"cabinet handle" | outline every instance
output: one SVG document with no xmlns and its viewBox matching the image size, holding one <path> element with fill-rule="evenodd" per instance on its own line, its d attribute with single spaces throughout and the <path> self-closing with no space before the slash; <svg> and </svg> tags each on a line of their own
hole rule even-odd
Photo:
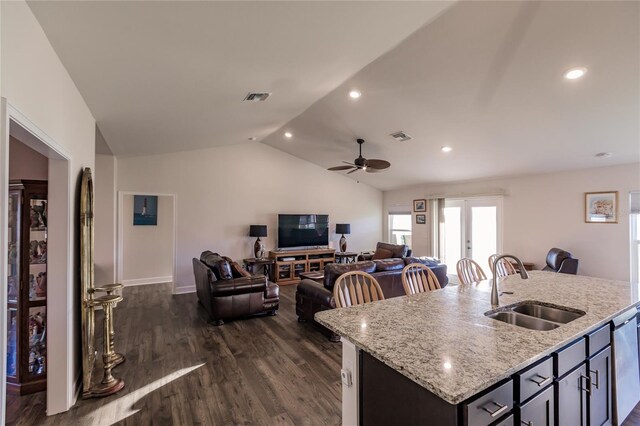
<svg viewBox="0 0 640 426">
<path fill-rule="evenodd" d="M 498 408 L 492 411 L 484 406 L 481 409 L 485 411 L 491 415 L 491 417 L 495 417 L 499 415 L 505 411 L 509 409 L 508 405 L 505 405 L 492 401 L 488 404 L 492 404 L 498 407 Z"/>
<path fill-rule="evenodd" d="M 580 382 L 579 386 L 581 391 L 586 391 L 588 395 L 589 394 L 591 393 L 591 381 L 590 377 L 582 375 L 580 375 Z M 587 388 L 582 387 L 583 380 L 584 378 L 587 382 Z"/>
<path fill-rule="evenodd" d="M 596 371 L 590 370 L 590 373 L 594 373 L 595 375 L 595 381 L 594 385 L 596 389 L 599 389 L 599 370 L 594 370 Z"/>
<path fill-rule="evenodd" d="M 539 374 L 534 374 L 536 375 L 528 379 L 535 383 L 540 387 L 543 387 L 552 382 L 552 377 L 545 377 Z"/>
</svg>

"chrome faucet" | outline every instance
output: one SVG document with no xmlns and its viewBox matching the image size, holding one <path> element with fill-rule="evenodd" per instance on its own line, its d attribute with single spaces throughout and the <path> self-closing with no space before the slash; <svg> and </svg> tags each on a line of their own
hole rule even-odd
<svg viewBox="0 0 640 426">
<path fill-rule="evenodd" d="M 520 259 L 512 255 L 506 254 L 497 257 L 494 261 L 492 267 L 493 274 L 493 278 L 491 294 L 491 303 L 493 307 L 499 307 L 499 297 L 497 283 L 498 279 L 497 266 L 501 259 L 507 258 L 511 258 L 517 262 L 518 264 L 520 275 L 522 279 L 528 279 L 529 277 L 527 271 L 526 271 L 522 262 Z"/>
</svg>

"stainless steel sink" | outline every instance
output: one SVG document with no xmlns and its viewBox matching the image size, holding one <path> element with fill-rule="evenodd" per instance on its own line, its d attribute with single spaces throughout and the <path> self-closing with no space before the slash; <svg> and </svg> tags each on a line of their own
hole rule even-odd
<svg viewBox="0 0 640 426">
<path fill-rule="evenodd" d="M 534 303 L 527 303 L 514 307 L 513 311 L 537 318 L 558 323 L 566 324 L 584 315 L 584 312 L 580 313 L 575 311 L 571 311 Z"/>
<path fill-rule="evenodd" d="M 496 310 L 486 312 L 485 315 L 493 319 L 528 329 L 544 331 L 552 330 L 560 326 L 583 316 L 585 312 L 579 310 L 557 306 L 551 306 L 534 301 L 524 301 Z"/>
<path fill-rule="evenodd" d="M 510 324 L 534 330 L 546 331 L 554 329 L 559 327 L 559 325 L 554 323 L 511 311 L 500 311 L 502 312 L 488 313 L 488 317 Z"/>
</svg>

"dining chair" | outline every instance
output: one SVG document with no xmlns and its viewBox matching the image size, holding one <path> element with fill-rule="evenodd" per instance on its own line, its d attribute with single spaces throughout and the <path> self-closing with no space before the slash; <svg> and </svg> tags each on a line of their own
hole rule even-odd
<svg viewBox="0 0 640 426">
<path fill-rule="evenodd" d="M 501 259 L 497 266 L 497 274 L 495 274 L 499 277 L 504 277 L 510 275 L 518 273 L 515 268 L 511 262 L 506 259 Z M 493 267 L 495 260 L 501 254 L 494 254 L 489 257 L 488 262 L 491 273 L 494 274 Z"/>
<path fill-rule="evenodd" d="M 433 271 L 425 265 L 418 263 L 413 263 L 404 267 L 402 271 L 402 281 L 406 296 L 438 289 L 442 288 L 437 277 Z"/>
<path fill-rule="evenodd" d="M 376 279 L 367 273 L 360 271 L 352 271 L 342 275 L 336 280 L 333 291 L 335 303 L 337 308 L 353 306 L 385 299 L 380 286 Z"/>
<path fill-rule="evenodd" d="M 484 272 L 478 263 L 469 258 L 463 258 L 458 261 L 457 266 L 457 273 L 459 280 L 461 284 L 468 284 L 479 281 L 487 279 Z"/>
</svg>

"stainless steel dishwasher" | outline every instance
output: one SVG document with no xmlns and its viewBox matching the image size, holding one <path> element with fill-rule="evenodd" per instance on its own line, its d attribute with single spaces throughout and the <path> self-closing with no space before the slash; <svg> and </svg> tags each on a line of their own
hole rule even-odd
<svg viewBox="0 0 640 426">
<path fill-rule="evenodd" d="M 612 343 L 613 349 L 613 404 L 615 424 L 620 425 L 640 400 L 640 371 L 638 347 L 638 332 L 637 309 L 633 308 L 613 319 Z"/>
</svg>

